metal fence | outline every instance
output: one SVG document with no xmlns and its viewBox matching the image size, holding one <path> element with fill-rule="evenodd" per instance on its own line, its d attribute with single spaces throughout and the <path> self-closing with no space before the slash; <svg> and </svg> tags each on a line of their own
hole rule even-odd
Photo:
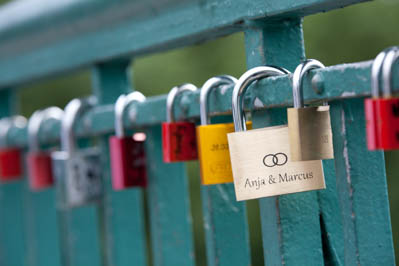
<svg viewBox="0 0 399 266">
<path fill-rule="evenodd" d="M 9 266 L 30 265 L 48 266 L 65 265 L 147 265 L 149 255 L 154 265 L 194 265 L 195 261 L 186 167 L 184 163 L 165 164 L 162 159 L 162 140 L 160 123 L 165 121 L 166 95 L 150 97 L 143 103 L 130 108 L 138 114 L 134 122 L 126 115 L 124 124 L 141 128 L 147 134 L 146 147 L 149 183 L 146 189 L 136 188 L 123 191 L 113 191 L 110 178 L 108 138 L 114 131 L 114 104 L 119 95 L 132 91 L 126 71 L 132 57 L 189 45 L 240 31 L 244 32 L 248 68 L 266 64 L 280 66 L 292 71 L 305 57 L 301 18 L 311 14 L 343 7 L 361 1 L 355 0 L 249 0 L 131 1 L 126 0 L 112 1 L 44 0 L 38 1 L 20 1 L 0 9 L 0 115 L 4 117 L 18 113 L 14 97 L 17 88 L 29 82 L 78 69 L 91 67 L 93 79 L 93 93 L 97 98 L 97 105 L 83 116 L 76 128 L 76 134 L 87 139 L 96 139 L 104 156 L 105 194 L 100 204 L 60 211 L 56 207 L 56 194 L 53 188 L 40 192 L 30 192 L 26 180 L 0 185 L 0 264 Z M 268 265 L 395 265 L 393 249 L 383 152 L 366 150 L 363 97 L 370 95 L 370 74 L 372 61 L 358 63 L 338 65 L 312 71 L 304 82 L 304 101 L 308 103 L 324 100 L 330 102 L 335 160 L 323 161 L 327 190 L 259 199 L 264 261 Z M 246 203 L 235 201 L 233 184 L 202 186 L 201 192 L 204 216 L 205 242 L 208 265 L 251 265 Z M 246 105 L 251 113 L 254 128 L 286 123 L 285 107 L 292 105 L 291 74 L 257 82 L 246 97 Z M 177 99 L 175 117 L 199 119 L 199 92 Z M 224 91 L 213 91 L 210 98 L 210 110 L 213 115 L 231 113 L 232 86 Z M 8 146 L 27 147 L 27 129 L 11 128 L 6 141 Z M 40 137 L 41 144 L 50 144 L 59 140 L 60 124 L 46 123 Z M 399 84 L 399 77 L 395 76 L 394 84 Z"/>
</svg>

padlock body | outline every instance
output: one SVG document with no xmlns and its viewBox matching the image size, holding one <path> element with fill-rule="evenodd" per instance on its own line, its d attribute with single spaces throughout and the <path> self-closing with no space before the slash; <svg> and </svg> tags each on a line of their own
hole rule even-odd
<svg viewBox="0 0 399 266">
<path fill-rule="evenodd" d="M 229 133 L 234 132 L 234 123 L 225 123 L 223 124 L 217 124 L 197 126 L 197 135 L 198 157 L 200 165 L 201 181 L 202 185 L 229 183 L 233 182 L 233 178 L 231 166 L 227 135 Z M 252 122 L 247 122 L 247 129 L 252 129 Z"/>
<path fill-rule="evenodd" d="M 379 137 L 380 143 L 380 147 L 385 150 L 399 149 L 399 98 L 387 98 L 385 99 L 380 99 L 376 100 L 375 104 L 376 110 L 376 115 L 378 119 L 377 124 L 377 134 Z"/>
<path fill-rule="evenodd" d="M 378 124 L 377 115 L 376 104 L 378 100 L 378 99 L 369 98 L 364 100 L 364 106 L 365 110 L 366 128 L 367 146 L 369 150 L 374 150 L 381 149 L 381 140 L 377 128 Z"/>
<path fill-rule="evenodd" d="M 329 106 L 319 106 L 315 107 L 293 108 L 288 108 L 287 112 L 289 135 L 290 152 L 292 161 L 303 161 L 314 160 L 333 159 L 334 157 L 332 135 L 330 112 Z"/>
<path fill-rule="evenodd" d="M 60 208 L 70 208 L 82 206 L 95 203 L 99 203 L 102 199 L 103 193 L 103 185 L 102 172 L 103 170 L 100 153 L 99 149 L 93 148 L 79 150 L 71 154 L 63 151 L 52 153 L 53 165 L 53 171 L 56 182 L 57 192 L 57 206 Z"/>
<path fill-rule="evenodd" d="M 53 179 L 52 164 L 51 155 L 47 152 L 29 152 L 27 156 L 28 173 L 30 188 L 35 191 L 38 191 L 52 186 L 54 181 Z"/>
<path fill-rule="evenodd" d="M 22 163 L 21 161 L 22 157 L 22 152 L 20 149 L 16 148 L 3 148 L 1 149 L 0 150 L 0 180 L 5 182 L 10 181 L 22 179 L 23 174 Z"/>
<path fill-rule="evenodd" d="M 279 195 L 320 189 L 324 189 L 325 185 L 322 162 L 321 160 L 303 161 L 292 161 L 290 156 L 289 133 L 287 126 L 277 126 L 231 133 L 228 134 L 228 140 L 236 197 L 238 201 Z"/>
<path fill-rule="evenodd" d="M 144 141 L 136 141 L 132 136 L 128 137 L 122 137 L 112 136 L 109 140 L 111 161 L 112 185 L 114 190 L 120 190 L 132 187 L 144 187 L 147 185 L 146 162 L 144 147 Z"/>
<path fill-rule="evenodd" d="M 196 160 L 198 157 L 197 151 L 196 136 L 196 131 L 195 124 L 190 122 L 175 122 L 171 123 L 163 122 L 162 125 L 162 134 L 163 156 L 164 162 L 170 163 L 171 162 L 175 162 L 192 160 Z"/>
</svg>

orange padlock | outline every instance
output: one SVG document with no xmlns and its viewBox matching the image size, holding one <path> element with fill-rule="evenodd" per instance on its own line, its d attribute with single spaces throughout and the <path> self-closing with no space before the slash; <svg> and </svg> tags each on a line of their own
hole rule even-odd
<svg viewBox="0 0 399 266">
<path fill-rule="evenodd" d="M 186 91 L 194 91 L 198 88 L 191 84 L 183 84 L 183 85 L 174 87 L 169 93 L 167 98 L 166 115 L 166 122 L 162 123 L 162 134 L 163 156 L 164 162 L 170 163 L 171 162 L 194 160 L 198 158 L 197 152 L 195 124 L 193 122 L 181 121 L 176 122 L 173 115 L 173 104 L 176 96 Z"/>
</svg>

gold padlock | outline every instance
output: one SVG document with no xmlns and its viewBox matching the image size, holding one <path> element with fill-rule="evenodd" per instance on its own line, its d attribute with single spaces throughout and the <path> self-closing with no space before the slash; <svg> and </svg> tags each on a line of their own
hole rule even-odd
<svg viewBox="0 0 399 266">
<path fill-rule="evenodd" d="M 205 82 L 205 83 L 201 89 L 200 100 L 200 109 L 201 125 L 197 127 L 197 140 L 201 177 L 201 183 L 204 185 L 227 183 L 233 182 L 233 179 L 230 160 L 227 137 L 227 133 L 234 132 L 234 124 L 232 123 L 210 124 L 210 119 L 208 115 L 208 100 L 211 90 L 224 85 L 234 85 L 237 80 L 233 77 L 226 75 L 214 77 Z"/>
<path fill-rule="evenodd" d="M 293 90 L 294 108 L 288 108 L 287 113 L 289 133 L 289 137 L 291 160 L 296 161 L 318 160 L 325 159 L 334 159 L 331 124 L 329 111 L 330 109 L 328 105 L 312 107 L 305 107 L 303 102 L 302 81 L 304 76 L 309 70 L 317 68 L 324 68 L 324 65 L 320 62 L 314 59 L 310 59 L 299 65 L 296 69 L 293 75 Z"/>
<path fill-rule="evenodd" d="M 262 66 L 253 68 L 242 75 L 234 87 L 232 103 L 233 116 L 235 128 L 235 133 L 228 133 L 228 139 L 236 196 L 238 201 L 258 198 L 325 188 L 322 160 L 293 162 L 290 155 L 288 127 L 285 125 L 255 129 L 246 131 L 245 120 L 242 112 L 243 100 L 243 96 L 248 87 L 256 80 L 267 77 L 288 74 L 287 70 L 269 66 Z"/>
</svg>

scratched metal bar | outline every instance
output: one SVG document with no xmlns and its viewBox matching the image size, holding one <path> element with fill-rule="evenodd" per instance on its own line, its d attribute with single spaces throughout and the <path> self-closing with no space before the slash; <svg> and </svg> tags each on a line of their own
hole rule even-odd
<svg viewBox="0 0 399 266">
<path fill-rule="evenodd" d="M 326 246 L 327 256 L 334 265 L 395 265 L 395 261 L 392 237 L 384 158 L 383 151 L 367 151 L 366 138 L 364 128 L 365 122 L 364 117 L 363 99 L 351 99 L 349 100 L 335 101 L 331 103 L 331 113 L 333 133 L 336 178 L 331 180 L 327 180 L 329 186 L 327 191 L 320 192 L 321 212 L 326 229 Z"/>
<path fill-rule="evenodd" d="M 61 266 L 59 240 L 57 222 L 57 217 L 55 197 L 55 192 L 54 188 L 49 188 L 44 191 L 36 192 L 27 191 L 30 188 L 26 187 L 26 215 L 25 221 L 27 248 L 27 265 L 32 266 Z"/>
<path fill-rule="evenodd" d="M 304 98 L 306 103 L 325 100 L 343 99 L 361 97 L 370 95 L 370 69 L 372 61 L 338 65 L 328 67 L 324 69 L 311 71 L 304 81 Z M 291 75 L 281 77 L 271 78 L 261 81 L 256 84 L 256 89 L 248 89 L 253 92 L 246 101 L 246 108 L 250 109 L 254 108 L 254 99 L 258 97 L 256 108 L 290 106 L 292 106 L 292 98 Z M 99 135 L 113 132 L 114 128 L 114 122 L 113 105 L 108 104 L 97 107 L 82 118 L 83 120 L 77 128 L 77 135 Z M 127 113 L 135 111 L 143 115 L 138 116 L 135 121 L 134 125 L 130 122 L 128 113 L 125 118 L 125 123 L 127 127 L 140 126 L 150 126 L 158 124 L 165 121 L 166 94 L 147 98 L 146 103 L 131 106 Z M 199 118 L 199 91 L 189 96 L 178 97 L 176 101 L 175 115 L 179 118 Z M 210 111 L 212 115 L 231 113 L 231 100 L 232 89 L 231 87 L 221 91 L 217 90 L 212 92 L 210 96 Z M 10 145 L 15 145 L 26 146 L 27 143 L 26 130 L 12 130 L 12 136 L 8 140 Z M 39 137 L 42 143 L 55 142 L 59 137 L 59 127 L 53 125 Z M 394 86 L 396 93 L 399 89 L 399 76 L 394 76 Z"/>
<path fill-rule="evenodd" d="M 0 265 L 27 265 L 26 255 L 27 255 L 26 247 L 25 220 L 25 191 L 26 181 L 22 180 L 0 185 L 0 191 Z M 0 92 L 0 117 L 10 116 L 16 113 L 17 107 L 15 93 L 11 88 Z"/>
<path fill-rule="evenodd" d="M 265 198 L 258 201 L 260 207 L 265 265 L 301 265 L 322 264 L 323 258 L 319 218 L 319 209 L 316 192 L 305 192 L 275 197 Z M 305 58 L 304 52 L 302 28 L 302 20 L 298 19 L 281 21 L 274 24 L 253 23 L 245 32 L 245 39 L 248 68 L 268 64 L 284 67 L 291 71 Z M 279 124 L 286 124 L 286 109 L 277 109 L 270 111 L 253 112 L 253 128 L 259 128 Z M 265 91 L 265 97 L 270 96 L 270 92 Z M 252 92 L 257 90 L 253 87 Z"/>
<path fill-rule="evenodd" d="M 164 163 L 162 157 L 162 139 L 160 126 L 155 126 L 147 129 L 146 150 L 147 159 L 150 163 L 147 169 L 148 173 L 149 183 L 147 188 L 150 230 L 152 248 L 153 262 L 155 266 L 168 266 L 181 265 L 190 266 L 194 265 L 194 251 L 192 231 L 192 219 L 191 217 L 188 186 L 188 177 L 186 173 L 186 165 L 183 163 Z"/>
<path fill-rule="evenodd" d="M 115 191 L 112 189 L 108 139 L 110 134 L 100 137 L 100 146 L 104 155 L 103 162 L 103 170 L 105 186 L 105 197 L 102 209 L 101 219 L 103 224 L 103 252 L 105 256 L 106 265 L 111 265 L 120 266 L 133 264 L 139 266 L 146 265 L 146 254 L 145 250 L 146 246 L 144 225 L 143 192 L 141 188 L 132 188 L 122 191 Z M 129 73 L 130 61 L 120 61 L 100 64 L 93 68 L 92 79 L 93 77 L 93 87 L 95 94 L 98 98 L 99 104 L 113 104 L 121 94 L 132 92 L 131 87 Z"/>
<path fill-rule="evenodd" d="M 26 0 L 11 2 L 0 9 L 0 68 L 0 87 L 14 85 L 90 65 L 96 62 L 103 62 L 112 58 L 136 55 L 185 46 L 243 30 L 243 20 L 266 18 L 273 20 L 280 17 L 297 17 L 338 8 L 360 2 L 363 0 L 249 0 L 191 0 L 187 1 L 177 0 L 140 0 L 136 1 L 122 0 L 117 1 L 97 0 L 82 1 L 76 0 L 53 1 L 49 0 Z"/>
<path fill-rule="evenodd" d="M 206 239 L 206 249 L 208 266 L 250 265 L 251 265 L 251 251 L 249 243 L 249 233 L 247 217 L 247 210 L 245 202 L 237 202 L 235 198 L 235 193 L 234 186 L 231 182 L 230 184 L 224 184 L 201 186 L 201 191 L 204 219 L 204 227 Z M 212 119 L 212 123 L 231 122 L 232 117 L 219 117 Z"/>
</svg>

